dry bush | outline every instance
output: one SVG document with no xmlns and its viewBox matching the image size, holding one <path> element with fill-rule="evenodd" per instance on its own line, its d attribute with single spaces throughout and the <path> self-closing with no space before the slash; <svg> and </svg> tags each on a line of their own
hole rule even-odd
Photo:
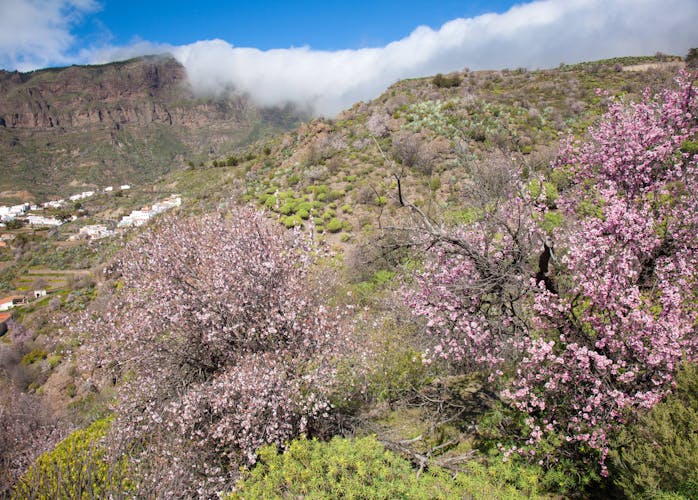
<svg viewBox="0 0 698 500">
<path fill-rule="evenodd" d="M 25 393 L 16 388 L 13 384 L 0 380 L 0 497 L 7 495 L 20 476 L 40 454 L 52 448 L 63 434 L 40 401 L 33 396 Z"/>
</svg>

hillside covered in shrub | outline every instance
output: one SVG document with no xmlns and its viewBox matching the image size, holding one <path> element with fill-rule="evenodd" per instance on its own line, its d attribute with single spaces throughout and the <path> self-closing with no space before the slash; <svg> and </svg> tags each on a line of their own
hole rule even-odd
<svg viewBox="0 0 698 500">
<path fill-rule="evenodd" d="M 128 236 L 108 242 L 109 254 L 85 253 L 96 278 L 50 306 L 20 315 L 3 348 L 8 383 L 23 398 L 5 397 L 0 418 L 13 423 L 11 436 L 2 434 L 3 493 L 15 497 L 301 498 L 514 498 L 561 497 L 694 498 L 698 491 L 694 460 L 696 454 L 698 330 L 698 76 L 675 61 L 615 59 L 548 70 L 469 71 L 398 82 L 373 101 L 358 103 L 333 120 L 315 119 L 292 131 L 162 177 L 151 190 L 182 193 L 184 205 Z M 38 327 L 59 332 L 61 342 L 49 343 L 31 332 Z"/>
</svg>

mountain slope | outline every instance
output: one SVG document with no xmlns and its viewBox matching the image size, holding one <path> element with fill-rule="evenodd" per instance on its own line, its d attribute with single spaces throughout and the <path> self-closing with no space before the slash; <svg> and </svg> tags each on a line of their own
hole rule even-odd
<svg viewBox="0 0 698 500">
<path fill-rule="evenodd" d="M 99 66 L 75 66 L 24 73 L 0 71 L 0 190 L 6 199 L 12 198 L 12 192 L 26 190 L 36 197 L 67 194 L 82 186 L 100 186 L 123 183 L 137 184 L 154 180 L 166 172 L 183 167 L 190 161 L 199 162 L 207 159 L 209 154 L 226 154 L 242 144 L 296 125 L 301 117 L 291 109 L 261 109 L 246 97 L 232 94 L 218 99 L 196 97 L 188 83 L 184 68 L 171 57 L 151 56 Z"/>
</svg>

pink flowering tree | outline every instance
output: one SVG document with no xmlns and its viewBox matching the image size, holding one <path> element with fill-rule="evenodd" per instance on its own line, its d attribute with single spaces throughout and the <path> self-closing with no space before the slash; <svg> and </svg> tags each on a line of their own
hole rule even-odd
<svg viewBox="0 0 698 500">
<path fill-rule="evenodd" d="M 301 433 L 313 433 L 326 426 L 332 409 L 330 402 L 337 361 L 355 347 L 341 314 L 320 304 L 320 294 L 313 292 L 311 273 L 314 259 L 307 240 L 278 226 L 253 209 L 242 208 L 227 216 L 211 215 L 195 219 L 164 218 L 156 229 L 144 233 L 127 246 L 114 270 L 116 287 L 74 326 L 83 332 L 92 366 L 110 370 L 117 382 L 119 398 L 115 406 L 115 432 L 128 453 L 135 454 L 142 465 L 143 485 L 162 495 L 187 493 L 207 496 L 230 487 L 241 464 L 254 462 L 256 449 L 271 442 L 280 445 Z"/>
<path fill-rule="evenodd" d="M 567 144 L 555 165 L 571 177 L 571 186 L 565 190 L 557 204 L 568 220 L 554 235 L 557 258 L 554 284 L 547 274 L 549 248 L 520 258 L 530 266 L 508 267 L 516 274 L 507 283 L 517 283 L 516 292 L 502 295 L 502 290 L 481 285 L 484 277 L 489 285 L 496 282 L 481 273 L 478 261 L 489 247 L 487 265 L 496 260 L 507 264 L 524 247 L 514 244 L 507 231 L 488 231 L 479 223 L 463 229 L 451 240 L 439 237 L 433 258 L 418 279 L 422 290 L 412 298 L 415 311 L 427 319 L 427 331 L 435 337 L 435 354 L 491 372 L 493 376 L 511 374 L 499 379 L 509 387 L 502 392 L 503 399 L 525 413 L 526 434 L 521 444 L 506 451 L 536 456 L 538 445 L 552 435 L 570 450 L 586 448 L 596 451 L 603 473 L 610 435 L 634 410 L 651 407 L 670 390 L 674 373 L 682 360 L 696 360 L 696 303 L 698 251 L 698 162 L 695 145 L 698 122 L 696 93 L 692 78 L 684 74 L 678 80 L 678 88 L 628 104 L 614 101 L 587 141 Z M 476 254 L 464 249 L 460 241 L 482 241 Z M 545 211 L 532 204 L 531 220 L 539 220 Z M 493 305 L 505 303 L 497 308 L 496 322 L 491 317 Z M 517 221 L 523 211 L 507 209 Z M 526 203 L 525 197 L 508 205 Z M 539 254 L 538 271 L 533 263 Z"/>
<path fill-rule="evenodd" d="M 583 443 L 599 451 L 602 466 L 608 450 L 608 431 L 623 423 L 629 410 L 654 406 L 670 389 L 674 373 L 682 359 L 696 360 L 696 273 L 698 257 L 698 156 L 681 149 L 698 131 L 696 92 L 689 77 L 679 79 L 679 88 L 629 105 L 614 101 L 601 123 L 591 131 L 591 141 L 569 145 L 562 153 L 557 164 L 573 174 L 573 185 L 561 203 L 570 217 L 578 220 L 569 231 L 558 236 L 566 251 L 561 260 L 569 276 L 571 285 L 559 295 L 543 292 L 535 296 L 535 330 L 546 334 L 530 339 L 510 396 L 518 407 L 536 418 L 532 423 L 531 445 L 546 432 L 561 431 L 567 441 Z"/>
<path fill-rule="evenodd" d="M 424 360 L 429 363 L 439 360 L 445 360 L 463 370 L 492 370 L 500 374 L 505 365 L 517 359 L 528 331 L 526 304 L 521 299 L 531 287 L 530 277 L 536 272 L 529 258 L 535 248 L 542 247 L 543 240 L 533 224 L 532 212 L 520 198 L 514 196 L 509 200 L 500 202 L 495 209 L 476 222 L 465 227 L 454 229 L 433 229 L 424 243 L 430 248 L 431 258 L 425 264 L 425 268 L 417 277 L 417 290 L 408 290 L 407 299 L 415 314 L 425 318 L 427 331 L 434 337 L 434 345 L 424 353 Z"/>
</svg>

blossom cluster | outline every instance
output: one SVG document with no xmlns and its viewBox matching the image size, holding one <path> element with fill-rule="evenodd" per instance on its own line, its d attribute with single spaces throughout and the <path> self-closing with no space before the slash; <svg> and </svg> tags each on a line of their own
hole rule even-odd
<svg viewBox="0 0 698 500">
<path fill-rule="evenodd" d="M 268 443 L 281 445 L 301 433 L 322 427 L 332 411 L 329 400 L 337 359 L 355 348 L 349 327 L 339 311 L 321 305 L 319 295 L 313 292 L 309 275 L 314 261 L 309 242 L 299 233 L 284 231 L 260 213 L 244 207 L 227 216 L 211 215 L 196 219 L 165 218 L 158 227 L 133 241 L 121 256 L 114 293 L 95 305 L 75 326 L 85 333 L 86 349 L 94 366 L 112 369 L 119 392 L 114 428 L 120 442 L 139 450 L 140 462 L 151 468 L 160 463 L 162 468 L 141 472 L 158 484 L 158 494 L 184 491 L 205 496 L 231 486 L 241 464 L 254 462 L 257 448 Z"/>
<path fill-rule="evenodd" d="M 470 368 L 485 369 L 508 386 L 501 396 L 527 415 L 527 441 L 511 451 L 535 454 L 535 446 L 551 434 L 562 438 L 568 445 L 595 450 L 604 475 L 610 435 L 636 410 L 654 406 L 672 387 L 673 376 L 682 360 L 697 360 L 698 222 L 698 156 L 682 146 L 698 134 L 698 100 L 692 76 L 684 73 L 677 79 L 678 87 L 653 96 L 646 92 L 641 103 L 612 102 L 601 122 L 590 130 L 590 138 L 582 142 L 567 141 L 554 166 L 573 177 L 556 204 L 568 220 L 554 233 L 556 286 L 541 279 L 545 270 L 535 268 L 535 254 L 529 254 L 529 268 L 508 266 L 519 279 L 516 296 L 504 287 L 482 287 L 482 270 L 499 266 L 524 249 L 499 228 L 468 227 L 469 234 L 442 239 L 420 279 L 421 292 L 413 296 L 415 313 L 426 317 L 426 330 L 434 336 L 436 354 Z M 477 253 L 462 242 L 484 237 Z M 533 203 L 540 221 L 547 207 Z M 518 355 L 502 356 L 505 350 L 518 350 Z"/>
</svg>

